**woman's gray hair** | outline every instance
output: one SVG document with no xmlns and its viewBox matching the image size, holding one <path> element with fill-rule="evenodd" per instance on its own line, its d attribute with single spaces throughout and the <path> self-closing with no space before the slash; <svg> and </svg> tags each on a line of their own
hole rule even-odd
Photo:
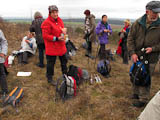
<svg viewBox="0 0 160 120">
<path fill-rule="evenodd" d="M 36 13 L 35 11 L 34 18 L 35 19 L 41 17 L 43 17 L 41 13 L 37 11 Z"/>
</svg>

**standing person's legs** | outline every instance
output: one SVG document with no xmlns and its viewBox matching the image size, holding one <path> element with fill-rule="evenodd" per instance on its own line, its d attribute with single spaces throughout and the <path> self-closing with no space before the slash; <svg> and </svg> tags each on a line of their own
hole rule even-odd
<svg viewBox="0 0 160 120">
<path fill-rule="evenodd" d="M 40 67 L 44 67 L 44 53 L 45 47 L 44 43 L 40 43 L 42 44 L 38 44 L 39 56 L 39 62 L 38 66 Z"/>
<path fill-rule="evenodd" d="M 143 86 L 139 87 L 139 99 L 138 103 L 135 104 L 136 107 L 142 107 L 147 104 L 150 97 L 150 92 L 151 84 L 150 84 L 146 86 Z M 152 75 L 153 75 L 156 64 L 150 64 L 149 67 L 151 77 L 152 79 Z"/>
<path fill-rule="evenodd" d="M 47 56 L 49 55 L 46 56 L 47 60 L 47 69 L 46 67 L 47 71 L 46 69 L 47 73 L 46 71 L 46 76 L 48 80 L 48 83 L 51 83 L 53 80 L 53 78 L 52 78 L 54 74 L 54 67 L 56 60 L 56 56 Z"/>
<path fill-rule="evenodd" d="M 99 53 L 100 59 L 104 59 L 105 57 L 105 44 L 100 44 L 100 48 Z"/>
<path fill-rule="evenodd" d="M 90 40 L 88 43 L 88 52 L 91 53 L 92 51 L 92 42 Z"/>
<path fill-rule="evenodd" d="M 122 54 L 123 52 L 123 62 L 124 64 L 128 64 L 128 51 L 127 50 L 123 50 Z"/>
<path fill-rule="evenodd" d="M 8 92 L 8 86 L 7 85 L 6 76 L 4 68 L 4 64 L 2 63 L 0 63 L 0 81 L 2 92 L 3 94 L 7 94 Z"/>
<path fill-rule="evenodd" d="M 67 74 L 67 59 L 65 55 L 61 56 L 59 56 L 59 57 L 61 64 L 62 73 L 65 74 Z"/>
</svg>

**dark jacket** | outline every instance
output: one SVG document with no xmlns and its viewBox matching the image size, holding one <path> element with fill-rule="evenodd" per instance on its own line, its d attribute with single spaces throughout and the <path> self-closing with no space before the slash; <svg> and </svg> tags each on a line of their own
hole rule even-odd
<svg viewBox="0 0 160 120">
<path fill-rule="evenodd" d="M 41 24 L 43 23 L 44 19 L 41 17 L 38 18 L 36 18 L 36 19 L 32 21 L 32 25 L 30 27 L 30 32 L 35 32 L 36 36 L 36 40 L 37 44 L 45 43 L 44 42 L 42 35 Z"/>
<path fill-rule="evenodd" d="M 154 22 L 147 28 L 146 25 L 146 20 L 147 16 L 146 14 L 139 19 L 135 21 L 130 30 L 127 41 L 128 49 L 130 55 L 137 54 L 139 56 L 140 56 L 142 47 L 143 48 L 152 47 L 152 51 L 149 55 L 148 53 L 148 59 L 150 63 L 156 63 L 158 61 L 158 57 L 160 52 L 160 18 L 158 18 L 158 20 Z"/>
</svg>

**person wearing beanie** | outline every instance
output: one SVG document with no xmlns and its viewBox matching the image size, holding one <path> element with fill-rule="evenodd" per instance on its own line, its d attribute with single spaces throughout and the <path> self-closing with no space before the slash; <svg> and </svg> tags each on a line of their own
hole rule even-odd
<svg viewBox="0 0 160 120">
<path fill-rule="evenodd" d="M 96 34 L 98 35 L 100 46 L 99 55 L 100 59 L 105 59 L 105 53 L 106 55 L 105 48 L 106 44 L 108 44 L 109 40 L 109 35 L 113 34 L 112 33 L 112 29 L 110 24 L 108 24 L 108 19 L 107 15 L 103 15 L 102 18 L 101 22 L 100 20 L 96 28 Z"/>
<path fill-rule="evenodd" d="M 160 10 L 160 1 L 150 1 L 146 6 L 146 12 L 142 17 L 138 19 L 132 24 L 128 37 L 127 41 L 128 51 L 131 57 L 133 62 L 135 63 L 140 60 L 142 59 L 141 54 L 142 49 L 145 49 L 145 54 L 146 54 L 149 67 L 149 72 L 150 76 L 152 76 L 154 72 L 155 67 L 158 61 L 160 52 L 160 20 L 159 16 Z M 141 107 L 145 106 L 149 99 L 151 84 L 151 79 L 150 79 L 145 86 L 138 86 L 134 84 L 132 85 L 133 87 L 133 94 L 132 99 L 134 99 L 133 104 L 133 106 L 137 107 Z"/>
<path fill-rule="evenodd" d="M 67 51 L 65 43 L 65 37 L 64 37 L 67 31 L 66 32 L 66 28 L 64 28 L 64 24 L 62 20 L 58 15 L 59 11 L 57 6 L 55 5 L 51 5 L 53 6 L 49 6 L 48 11 L 49 9 L 49 15 L 47 19 L 43 22 L 41 26 L 42 30 L 42 33 L 45 45 L 45 50 L 47 61 L 47 69 L 46 76 L 49 84 L 50 82 L 52 85 L 56 85 L 56 83 L 53 79 L 54 71 L 54 66 L 56 61 L 56 57 L 58 56 L 60 60 L 61 64 L 61 69 L 63 74 L 66 74 L 67 72 L 67 59 L 65 55 Z"/>
<path fill-rule="evenodd" d="M 31 25 L 30 28 L 30 32 L 35 32 L 36 36 L 36 40 L 38 48 L 39 56 L 39 63 L 37 65 L 38 67 L 43 68 L 44 66 L 44 54 L 45 48 L 44 41 L 42 35 L 41 24 L 42 24 L 44 20 L 42 14 L 41 13 L 37 11 L 38 12 L 35 12 L 34 16 L 34 20 L 33 20 Z"/>
<path fill-rule="evenodd" d="M 84 13 L 86 17 L 85 18 L 85 35 L 84 39 L 86 39 L 88 47 L 86 54 L 86 56 L 90 57 L 91 56 L 92 48 L 92 41 L 93 43 L 96 39 L 95 26 L 96 28 L 95 16 L 89 12 L 91 11 L 89 10 L 85 10 Z"/>
</svg>

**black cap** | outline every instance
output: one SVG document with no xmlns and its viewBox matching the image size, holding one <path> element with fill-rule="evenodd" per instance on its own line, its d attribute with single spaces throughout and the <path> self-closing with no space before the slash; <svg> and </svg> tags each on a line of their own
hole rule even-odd
<svg viewBox="0 0 160 120">
<path fill-rule="evenodd" d="M 149 2 L 146 6 L 146 9 L 149 10 L 151 10 L 156 13 L 160 13 L 160 1 L 153 1 Z"/>
</svg>

